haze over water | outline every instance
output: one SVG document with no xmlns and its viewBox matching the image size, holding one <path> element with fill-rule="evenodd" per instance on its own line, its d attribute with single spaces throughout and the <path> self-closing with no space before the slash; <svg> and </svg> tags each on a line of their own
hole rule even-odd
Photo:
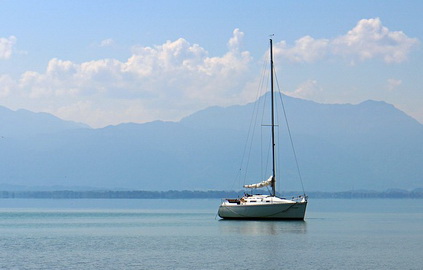
<svg viewBox="0 0 423 270">
<path fill-rule="evenodd" d="M 216 219 L 218 200 L 65 200 L 4 199 L 0 201 L 0 269 L 218 269 L 241 268 L 246 269 L 261 268 L 273 269 L 282 268 L 333 269 L 421 269 L 423 262 L 421 255 L 421 244 L 423 240 L 423 200 L 391 200 L 385 199 L 351 200 L 336 199 L 328 200 L 318 199 L 310 200 L 305 222 L 227 221 Z"/>
</svg>

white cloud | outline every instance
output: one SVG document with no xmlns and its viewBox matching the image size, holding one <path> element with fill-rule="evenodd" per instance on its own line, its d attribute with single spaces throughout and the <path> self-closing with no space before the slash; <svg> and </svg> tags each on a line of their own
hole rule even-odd
<svg viewBox="0 0 423 270">
<path fill-rule="evenodd" d="M 109 47 L 114 45 L 115 43 L 113 39 L 109 38 L 108 39 L 102 40 L 100 43 L 100 47 Z"/>
<path fill-rule="evenodd" d="M 16 88 L 16 84 L 12 78 L 8 75 L 0 75 L 0 98 L 4 98 L 9 96 L 11 93 L 12 89 Z"/>
<path fill-rule="evenodd" d="M 389 91 L 393 91 L 397 89 L 402 83 L 402 80 L 390 78 L 390 79 L 387 80 L 387 88 Z"/>
<path fill-rule="evenodd" d="M 317 96 L 321 95 L 322 89 L 318 84 L 316 80 L 307 80 L 299 85 L 295 90 L 291 92 L 287 92 L 286 94 L 290 96 L 305 99 L 315 99 Z"/>
<path fill-rule="evenodd" d="M 196 44 L 191 44 L 182 38 L 152 47 L 134 47 L 132 56 L 126 61 L 121 61 L 114 59 L 102 59 L 80 63 L 76 63 L 55 58 L 50 60 L 44 72 L 26 71 L 15 83 L 15 95 L 19 94 L 20 98 L 30 100 L 39 108 L 27 108 L 39 111 L 44 110 L 58 115 L 67 119 L 85 122 L 96 127 L 108 124 L 130 121 L 143 122 L 157 119 L 170 120 L 177 120 L 186 115 L 202 108 L 212 105 L 226 105 L 237 103 L 243 95 L 245 81 L 249 78 L 247 72 L 251 58 L 249 53 L 240 51 L 239 47 L 242 40 L 243 33 L 236 29 L 228 43 L 229 51 L 221 57 L 210 57 L 205 49 Z"/>
<path fill-rule="evenodd" d="M 390 31 L 387 27 L 383 26 L 381 21 L 378 17 L 374 19 L 366 19 L 360 20 L 356 26 L 345 35 L 337 38 L 332 42 L 333 52 L 340 55 L 357 57 L 361 60 L 365 60 L 380 57 L 387 63 L 397 63 L 405 61 L 411 49 L 419 43 L 416 38 L 409 38 L 401 31 Z"/>
<path fill-rule="evenodd" d="M 244 36 L 244 34 L 245 33 L 241 32 L 238 28 L 233 31 L 233 37 L 229 40 L 228 45 L 228 46 L 231 51 L 235 51 L 238 50 Z"/>
<path fill-rule="evenodd" d="M 132 48 L 132 55 L 125 61 L 114 59 L 102 59 L 80 63 L 53 58 L 48 62 L 44 72 L 29 71 L 25 72 L 16 80 L 6 75 L 0 76 L 0 96 L 25 104 L 25 108 L 35 111 L 44 111 L 52 113 L 69 120 L 84 122 L 96 127 L 130 121 L 141 122 L 156 120 L 177 120 L 200 109 L 213 105 L 225 106 L 250 101 L 254 95 L 256 76 L 251 76 L 250 69 L 252 59 L 249 52 L 241 50 L 244 33 L 236 28 L 227 42 L 228 49 L 225 54 L 218 56 L 210 56 L 206 49 L 197 44 L 192 44 L 183 38 L 150 47 L 137 46 Z M 346 34 L 335 39 L 316 39 L 306 36 L 298 40 L 292 48 L 284 42 L 278 42 L 275 47 L 275 54 L 297 62 L 314 62 L 327 57 L 343 56 L 348 58 L 362 60 L 379 57 L 388 62 L 396 62 L 405 60 L 411 48 L 417 44 L 417 40 L 408 38 L 401 32 L 392 32 L 383 27 L 378 19 L 361 20 L 357 26 Z M 288 94 L 301 98 L 314 99 L 322 94 L 322 89 L 316 80 L 308 80 Z M 401 83 L 392 79 L 388 83 L 393 90 Z M 361 44 L 360 50 L 356 50 L 357 44 Z M 379 33 L 375 38 L 371 33 Z M 390 42 L 390 47 L 384 45 Z"/>
<path fill-rule="evenodd" d="M 301 38 L 296 41 L 294 47 L 288 47 L 285 41 L 276 44 L 274 52 L 275 52 L 275 56 L 278 55 L 282 56 L 288 59 L 293 62 L 314 62 L 322 58 L 327 54 L 328 50 L 329 40 L 325 39 L 320 39 L 316 40 L 309 36 L 306 36 Z"/>
<path fill-rule="evenodd" d="M 399 63 L 405 61 L 412 49 L 419 44 L 418 38 L 410 38 L 401 31 L 390 31 L 387 27 L 383 26 L 379 18 L 373 19 L 366 19 L 360 20 L 354 28 L 343 35 L 333 39 L 315 39 L 309 36 L 302 37 L 296 41 L 294 46 L 290 47 L 283 41 L 277 44 L 275 52 L 280 55 L 294 62 L 314 62 L 328 56 L 339 56 L 347 59 L 354 64 L 357 60 L 362 61 L 370 59 L 379 58 L 388 63 Z"/>
<path fill-rule="evenodd" d="M 15 36 L 11 36 L 8 38 L 0 38 L 0 59 L 8 59 L 12 56 L 13 50 L 13 48 L 16 43 L 16 38 Z"/>
</svg>

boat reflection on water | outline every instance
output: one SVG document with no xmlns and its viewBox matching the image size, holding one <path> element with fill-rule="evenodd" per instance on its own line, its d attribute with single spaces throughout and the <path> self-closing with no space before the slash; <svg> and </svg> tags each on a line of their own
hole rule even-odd
<svg viewBox="0 0 423 270">
<path fill-rule="evenodd" d="M 255 235 L 270 235 L 293 234 L 303 234 L 307 233 L 307 224 L 304 220 L 288 221 L 278 221 L 255 220 L 248 221 L 232 220 L 228 220 L 222 219 L 218 221 L 219 223 L 219 229 L 221 233 L 226 234 Z"/>
</svg>

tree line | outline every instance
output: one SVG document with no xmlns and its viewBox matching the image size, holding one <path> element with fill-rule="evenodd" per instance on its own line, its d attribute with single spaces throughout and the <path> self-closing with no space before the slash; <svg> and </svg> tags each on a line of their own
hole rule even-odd
<svg viewBox="0 0 423 270">
<path fill-rule="evenodd" d="M 234 198 L 244 196 L 244 191 L 192 191 L 188 190 L 150 191 L 134 190 L 136 191 L 112 191 L 108 190 L 100 191 L 82 191 L 60 190 L 58 191 L 0 191 L 0 198 L 6 199 L 9 198 L 24 198 L 47 199 L 201 199 Z M 349 198 L 353 199 L 366 198 L 423 198 L 423 188 L 410 191 L 404 190 L 370 191 L 354 191 L 332 192 L 308 192 L 307 195 L 310 198 Z M 299 192 L 286 192 L 278 196 L 289 198 L 302 193 Z M 264 194 L 267 192 L 257 192 Z"/>
</svg>

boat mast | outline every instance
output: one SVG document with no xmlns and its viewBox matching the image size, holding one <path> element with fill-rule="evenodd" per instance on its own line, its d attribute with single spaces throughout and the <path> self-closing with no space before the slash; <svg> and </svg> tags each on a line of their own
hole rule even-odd
<svg viewBox="0 0 423 270">
<path fill-rule="evenodd" d="M 275 153 L 275 130 L 274 109 L 274 100 L 273 79 L 273 54 L 272 43 L 272 39 L 270 39 L 270 75 L 271 83 L 270 81 L 271 89 L 271 114 L 272 144 L 272 181 L 271 185 L 272 189 L 272 196 L 276 196 L 276 174 Z"/>
</svg>

